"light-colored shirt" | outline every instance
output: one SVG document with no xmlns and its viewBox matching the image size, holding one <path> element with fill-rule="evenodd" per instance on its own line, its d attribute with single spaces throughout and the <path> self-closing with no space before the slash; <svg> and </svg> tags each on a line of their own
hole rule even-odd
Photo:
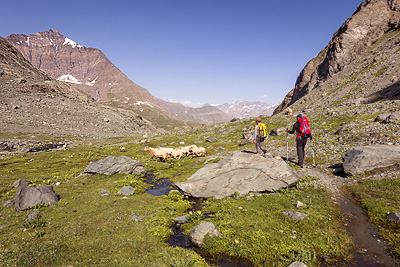
<svg viewBox="0 0 400 267">
<path fill-rule="evenodd" d="M 258 132 L 258 128 L 259 124 L 258 123 L 255 127 L 254 141 L 255 140 L 257 140 Z"/>
</svg>

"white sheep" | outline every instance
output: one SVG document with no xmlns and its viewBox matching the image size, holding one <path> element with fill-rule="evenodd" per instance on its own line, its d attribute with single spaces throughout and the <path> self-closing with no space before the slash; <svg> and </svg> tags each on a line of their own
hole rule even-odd
<svg viewBox="0 0 400 267">
<path fill-rule="evenodd" d="M 189 155 L 191 151 L 192 148 L 197 147 L 196 145 L 191 145 L 189 146 L 181 147 L 178 149 L 182 149 L 186 155 Z"/>
<path fill-rule="evenodd" d="M 186 152 L 182 149 L 178 148 L 169 153 L 171 157 L 175 158 L 176 160 L 177 156 L 179 160 L 185 153 Z"/>
<path fill-rule="evenodd" d="M 167 152 L 153 148 L 149 146 L 146 146 L 144 150 L 146 151 L 146 150 L 150 151 L 151 155 L 153 155 L 149 158 L 152 159 L 154 157 L 162 159 L 161 158 L 166 162 L 166 161 L 169 156 L 169 154 Z"/>
<path fill-rule="evenodd" d="M 119 150 L 120 148 L 120 152 L 126 152 L 126 148 L 122 146 L 120 146 Z"/>
<path fill-rule="evenodd" d="M 287 107 L 285 111 L 285 114 L 289 115 L 289 116 L 293 114 L 293 110 L 289 107 Z"/>
<path fill-rule="evenodd" d="M 199 147 L 195 146 L 197 147 L 192 147 L 191 150 L 193 152 L 192 159 L 195 154 L 197 155 L 195 156 L 198 156 L 202 154 L 205 156 L 207 155 L 206 149 L 203 147 Z"/>
<path fill-rule="evenodd" d="M 174 151 L 174 149 L 173 148 L 169 148 L 157 146 L 156 149 L 164 151 L 168 153 L 170 153 Z"/>
</svg>

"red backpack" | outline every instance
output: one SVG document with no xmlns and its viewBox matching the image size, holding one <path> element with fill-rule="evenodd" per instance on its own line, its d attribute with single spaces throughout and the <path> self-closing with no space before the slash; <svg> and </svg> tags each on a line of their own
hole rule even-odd
<svg viewBox="0 0 400 267">
<path fill-rule="evenodd" d="M 297 121 L 299 122 L 300 128 L 300 133 L 296 136 L 300 136 L 306 138 L 310 136 L 311 134 L 311 132 L 308 119 L 304 116 L 301 114 L 300 113 L 297 117 Z"/>
</svg>

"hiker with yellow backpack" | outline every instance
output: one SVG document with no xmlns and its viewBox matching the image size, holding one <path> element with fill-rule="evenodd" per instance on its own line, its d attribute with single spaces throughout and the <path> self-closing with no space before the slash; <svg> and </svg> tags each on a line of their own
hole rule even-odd
<svg viewBox="0 0 400 267">
<path fill-rule="evenodd" d="M 267 136 L 267 128 L 265 124 L 263 123 L 261 123 L 261 118 L 257 118 L 256 121 L 255 132 L 253 141 L 256 146 L 256 148 L 257 154 L 261 154 L 261 150 L 264 153 L 268 152 L 267 151 L 267 150 L 263 145 L 263 143 L 265 139 Z"/>
</svg>

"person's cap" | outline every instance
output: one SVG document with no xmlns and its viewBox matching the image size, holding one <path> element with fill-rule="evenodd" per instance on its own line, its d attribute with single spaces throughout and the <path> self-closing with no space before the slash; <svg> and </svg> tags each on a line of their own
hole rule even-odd
<svg viewBox="0 0 400 267">
<path fill-rule="evenodd" d="M 257 117 L 256 122 L 261 122 L 261 118 L 258 118 Z"/>
</svg>

